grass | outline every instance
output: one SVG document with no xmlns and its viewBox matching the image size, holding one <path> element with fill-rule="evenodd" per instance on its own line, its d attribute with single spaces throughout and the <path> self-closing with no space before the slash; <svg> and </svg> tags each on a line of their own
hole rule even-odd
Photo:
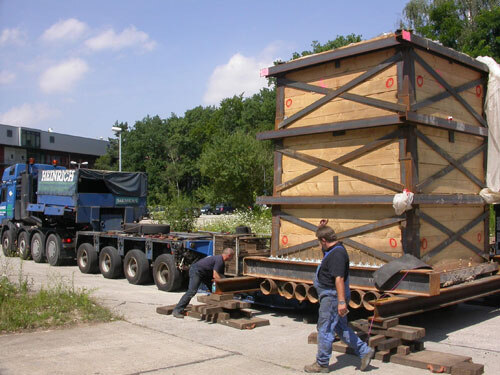
<svg viewBox="0 0 500 375">
<path fill-rule="evenodd" d="M 24 330 L 32 330 L 74 325 L 89 322 L 106 322 L 120 319 L 108 309 L 98 304 L 90 295 L 90 291 L 83 289 L 76 289 L 73 284 L 59 278 L 48 286 L 42 287 L 39 291 L 34 291 L 27 278 L 23 276 L 21 265 L 18 281 L 15 283 L 8 279 L 5 273 L 0 276 L 0 333 L 16 332 Z"/>
</svg>

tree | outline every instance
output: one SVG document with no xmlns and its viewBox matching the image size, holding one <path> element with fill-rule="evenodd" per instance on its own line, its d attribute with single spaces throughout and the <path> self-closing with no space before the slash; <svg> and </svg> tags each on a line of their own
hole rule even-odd
<svg viewBox="0 0 500 375">
<path fill-rule="evenodd" d="M 317 41 L 313 41 L 311 44 L 312 50 L 307 50 L 300 53 L 294 52 L 291 59 L 296 59 L 300 57 L 322 52 L 342 47 L 354 43 L 359 42 L 363 39 L 361 35 L 356 35 L 353 33 L 345 36 L 338 35 L 334 40 L 329 40 L 324 44 L 322 44 Z"/>
</svg>

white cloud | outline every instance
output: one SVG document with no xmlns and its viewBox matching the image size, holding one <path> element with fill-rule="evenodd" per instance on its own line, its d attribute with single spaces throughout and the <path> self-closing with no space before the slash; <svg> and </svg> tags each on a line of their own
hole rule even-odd
<svg viewBox="0 0 500 375">
<path fill-rule="evenodd" d="M 260 77 L 260 69 L 271 66 L 273 61 L 268 56 L 263 58 L 247 57 L 237 53 L 231 57 L 227 64 L 217 66 L 209 79 L 208 85 L 202 101 L 207 105 L 217 105 L 222 99 L 243 93 L 248 96 L 258 93 L 261 88 L 267 86 L 267 79 Z M 269 50 L 265 50 L 265 55 L 268 55 Z"/>
<path fill-rule="evenodd" d="M 65 61 L 48 69 L 41 75 L 39 83 L 41 90 L 46 93 L 50 93 L 67 92 L 71 90 L 78 81 L 80 81 L 87 72 L 89 70 L 88 65 L 84 60 L 78 58 L 74 58 Z"/>
<path fill-rule="evenodd" d="M 109 29 L 94 37 L 86 40 L 85 45 L 92 50 L 98 51 L 108 49 L 115 50 L 119 50 L 127 48 L 133 48 L 137 47 L 146 51 L 152 51 L 156 46 L 156 42 L 150 39 L 149 35 L 142 31 L 138 30 L 133 26 L 132 26 L 117 34 L 113 29 Z"/>
<path fill-rule="evenodd" d="M 7 70 L 4 70 L 0 71 L 0 85 L 4 85 L 10 83 L 14 81 L 16 77 L 16 74 L 8 71 Z"/>
<path fill-rule="evenodd" d="M 45 103 L 30 104 L 26 103 L 12 108 L 6 112 L 0 114 L 0 123 L 11 125 L 26 126 L 33 126 L 45 120 L 59 116 L 61 114 L 58 110 L 51 108 Z"/>
<path fill-rule="evenodd" d="M 25 33 L 18 28 L 5 28 L 7 29 L 3 29 L 0 35 L 0 46 L 11 44 L 9 45 L 24 45 L 26 42 L 26 37 Z"/>
<path fill-rule="evenodd" d="M 75 40 L 82 36 L 88 28 L 86 24 L 74 18 L 71 18 L 66 20 L 62 20 L 54 24 L 49 28 L 45 30 L 41 37 L 42 40 L 50 42 L 62 40 Z"/>
</svg>

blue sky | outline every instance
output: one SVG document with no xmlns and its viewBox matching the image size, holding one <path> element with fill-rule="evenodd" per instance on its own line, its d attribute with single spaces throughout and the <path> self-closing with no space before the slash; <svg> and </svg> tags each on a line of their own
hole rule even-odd
<svg viewBox="0 0 500 375">
<path fill-rule="evenodd" d="M 231 1 L 107 0 L 70 0 L 50 1 L 0 0 L 0 123 L 23 126 L 95 138 L 112 136 L 111 128 L 115 121 L 127 121 L 130 125 L 148 115 L 166 117 L 173 113 L 182 116 L 186 110 L 202 105 L 217 105 L 222 98 L 240 94 L 251 95 L 267 84 L 259 76 L 260 68 L 271 66 L 275 59 L 289 60 L 293 52 L 309 49 L 313 39 L 323 43 L 339 35 L 360 34 L 365 40 L 397 29 L 406 0 L 356 1 L 275 0 Z"/>
</svg>

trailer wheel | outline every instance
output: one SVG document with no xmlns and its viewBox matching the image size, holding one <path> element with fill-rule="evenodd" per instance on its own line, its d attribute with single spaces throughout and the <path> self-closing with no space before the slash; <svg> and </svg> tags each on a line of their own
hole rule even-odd
<svg viewBox="0 0 500 375">
<path fill-rule="evenodd" d="M 124 272 L 125 276 L 130 283 L 136 285 L 144 284 L 150 280 L 150 269 L 149 262 L 144 252 L 140 250 L 135 249 L 128 251 L 124 259 Z"/>
<path fill-rule="evenodd" d="M 99 272 L 99 261 L 98 254 L 90 243 L 84 243 L 79 246 L 77 253 L 77 263 L 79 268 L 82 273 L 89 274 L 94 274 Z"/>
<path fill-rule="evenodd" d="M 117 249 L 111 246 L 105 246 L 101 251 L 99 255 L 99 268 L 102 275 L 106 278 L 111 279 L 115 279 L 123 276 L 122 261 Z"/>
<path fill-rule="evenodd" d="M 11 230 L 7 230 L 3 232 L 2 237 L 2 248 L 3 254 L 7 257 L 11 257 L 15 255 L 15 251 L 13 242 L 13 236 Z"/>
<path fill-rule="evenodd" d="M 33 235 L 31 242 L 31 251 L 32 259 L 37 263 L 42 263 L 46 261 L 45 256 L 45 250 L 44 241 L 43 237 L 41 233 L 38 232 Z"/>
<path fill-rule="evenodd" d="M 176 266 L 174 256 L 170 254 L 162 254 L 154 261 L 153 275 L 156 286 L 160 290 L 169 292 L 174 291 L 179 289 L 181 285 L 183 280 L 182 275 L 180 271 Z"/>
<path fill-rule="evenodd" d="M 26 260 L 30 258 L 31 256 L 30 248 L 29 243 L 29 237 L 28 232 L 24 231 L 19 234 L 17 244 L 19 256 L 21 259 Z"/>
<path fill-rule="evenodd" d="M 58 266 L 62 265 L 64 259 L 63 259 L 61 250 L 62 248 L 62 244 L 61 239 L 59 235 L 53 233 L 48 236 L 46 243 L 46 256 L 48 263 L 52 266 Z"/>
</svg>

